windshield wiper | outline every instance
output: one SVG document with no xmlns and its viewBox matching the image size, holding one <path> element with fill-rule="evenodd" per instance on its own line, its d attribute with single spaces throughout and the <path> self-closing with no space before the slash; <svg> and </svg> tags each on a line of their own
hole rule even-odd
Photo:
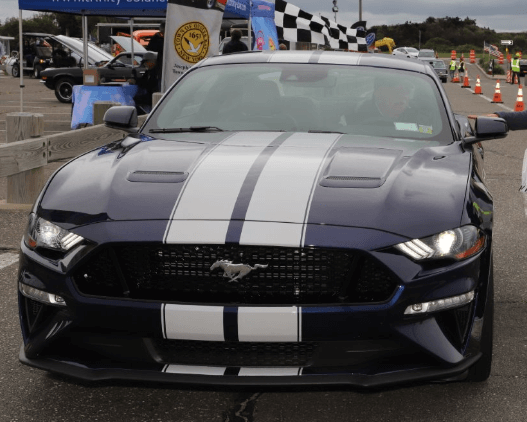
<svg viewBox="0 0 527 422">
<path fill-rule="evenodd" d="M 213 126 L 191 126 L 193 127 L 185 128 L 173 128 L 155 129 L 151 129 L 150 128 L 149 133 L 167 133 L 188 132 L 194 132 L 217 131 L 223 131 L 223 129 Z"/>
<path fill-rule="evenodd" d="M 345 134 L 342 132 L 334 131 L 320 130 L 309 130 L 308 133 L 328 133 Z"/>
</svg>

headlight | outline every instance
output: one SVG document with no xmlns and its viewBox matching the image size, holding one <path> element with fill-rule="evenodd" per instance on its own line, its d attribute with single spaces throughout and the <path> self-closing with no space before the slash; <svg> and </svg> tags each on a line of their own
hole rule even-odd
<svg viewBox="0 0 527 422">
<path fill-rule="evenodd" d="M 38 217 L 34 214 L 31 214 L 29 220 L 27 232 L 25 238 L 25 242 L 27 246 L 33 249 L 37 247 L 42 247 L 65 252 L 84 240 L 84 238 L 59 227 L 56 225 L 48 221 Z"/>
<path fill-rule="evenodd" d="M 421 260 L 447 258 L 462 260 L 474 255 L 483 249 L 485 245 L 485 234 L 480 230 L 474 226 L 468 225 L 421 239 L 416 239 L 403 243 L 397 244 L 395 247 L 406 255 L 415 260 Z"/>
</svg>

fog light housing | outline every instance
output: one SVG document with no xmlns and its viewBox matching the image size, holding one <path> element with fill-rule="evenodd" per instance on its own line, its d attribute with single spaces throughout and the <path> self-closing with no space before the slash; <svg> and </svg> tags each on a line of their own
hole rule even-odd
<svg viewBox="0 0 527 422">
<path fill-rule="evenodd" d="M 66 302 L 61 296 L 49 293 L 35 288 L 19 282 L 19 290 L 21 294 L 28 298 L 48 305 L 59 306 L 66 306 Z"/>
<path fill-rule="evenodd" d="M 475 295 L 474 291 L 470 291 L 461 295 L 441 299 L 428 302 L 417 303 L 407 307 L 404 313 L 406 315 L 424 314 L 427 313 L 436 312 L 463 306 L 473 301 Z"/>
</svg>

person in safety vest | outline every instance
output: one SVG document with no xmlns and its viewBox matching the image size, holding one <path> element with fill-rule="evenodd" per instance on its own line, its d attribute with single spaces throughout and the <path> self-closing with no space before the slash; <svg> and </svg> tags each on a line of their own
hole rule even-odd
<svg viewBox="0 0 527 422">
<path fill-rule="evenodd" d="M 450 76 L 451 83 L 454 77 L 457 66 L 456 60 L 455 59 L 451 59 L 449 66 Z"/>
<path fill-rule="evenodd" d="M 511 62 L 511 69 L 512 73 L 511 84 L 514 84 L 515 80 L 515 76 L 517 76 L 518 82 L 520 84 L 521 84 L 520 77 L 521 76 L 520 71 L 520 63 L 521 53 L 517 52 Z"/>
</svg>

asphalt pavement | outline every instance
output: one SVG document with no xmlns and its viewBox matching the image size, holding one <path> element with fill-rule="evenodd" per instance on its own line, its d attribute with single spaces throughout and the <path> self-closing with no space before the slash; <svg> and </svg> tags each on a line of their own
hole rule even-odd
<svg viewBox="0 0 527 422">
<path fill-rule="evenodd" d="M 527 132 L 511 132 L 507 138 L 484 142 L 487 183 L 495 201 L 494 244 L 496 312 L 493 368 L 490 379 L 483 383 L 414 384 L 379 390 L 366 391 L 341 387 L 251 388 L 195 387 L 134 382 L 104 382 L 88 384 L 23 366 L 18 361 L 18 352 L 22 341 L 18 321 L 16 297 L 17 249 L 26 224 L 27 208 L 0 204 L 0 325 L 3 335 L 0 349 L 0 421 L 158 421 L 230 421 L 300 422 L 319 421 L 428 421 L 485 422 L 526 420 L 527 408 L 527 290 L 525 278 L 527 267 L 524 251 L 527 243 L 527 229 L 523 197 L 520 191 L 522 162 L 527 143 Z M 503 104 L 490 104 L 496 83 L 494 79 L 481 77 L 483 95 L 474 95 L 475 78 L 482 70 L 468 64 L 471 89 L 462 89 L 461 84 L 447 83 L 443 85 L 454 111 L 464 115 L 491 113 L 498 110 L 514 108 L 518 87 L 501 83 Z M 4 118 L 2 112 L 5 84 L 4 79 L 0 79 L 0 119 Z M 44 95 L 52 97 L 49 90 Z"/>
</svg>

